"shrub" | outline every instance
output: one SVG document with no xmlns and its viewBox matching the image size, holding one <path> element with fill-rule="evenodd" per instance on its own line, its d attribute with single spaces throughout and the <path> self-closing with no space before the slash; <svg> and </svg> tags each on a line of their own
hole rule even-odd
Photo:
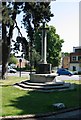
<svg viewBox="0 0 81 120">
<path fill-rule="evenodd" d="M 12 64 L 17 64 L 18 60 L 17 59 L 14 55 L 11 55 L 9 61 L 9 65 Z"/>
</svg>

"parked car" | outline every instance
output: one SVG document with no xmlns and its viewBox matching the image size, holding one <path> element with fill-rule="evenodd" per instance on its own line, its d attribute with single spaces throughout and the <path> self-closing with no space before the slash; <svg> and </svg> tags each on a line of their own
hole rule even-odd
<svg viewBox="0 0 81 120">
<path fill-rule="evenodd" d="M 10 67 L 15 68 L 16 68 L 16 65 L 14 64 L 10 64 Z"/>
<path fill-rule="evenodd" d="M 7 71 L 11 73 L 16 73 L 17 71 L 11 67 L 9 66 L 8 65 L 8 70 Z M 0 65 L 0 72 L 2 72 L 2 65 Z"/>
<path fill-rule="evenodd" d="M 11 67 L 9 65 L 8 68 L 8 72 L 12 73 L 16 73 L 17 71 Z"/>
<path fill-rule="evenodd" d="M 73 75 L 73 73 L 66 69 L 62 68 L 61 68 L 57 70 L 57 74 L 60 75 L 69 75 L 69 76 Z"/>
</svg>

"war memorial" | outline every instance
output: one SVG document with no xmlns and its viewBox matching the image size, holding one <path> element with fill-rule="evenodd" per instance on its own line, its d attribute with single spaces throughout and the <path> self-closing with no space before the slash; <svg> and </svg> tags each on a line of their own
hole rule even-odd
<svg viewBox="0 0 81 120">
<path fill-rule="evenodd" d="M 48 64 L 46 59 L 47 45 L 47 39 L 46 35 L 47 37 L 47 32 L 48 28 L 46 28 L 45 23 L 44 21 L 43 23 L 43 27 L 41 28 L 42 32 L 42 40 L 41 44 L 42 42 L 41 54 L 41 58 L 42 58 L 38 64 L 36 68 L 36 73 L 32 73 L 31 71 L 30 76 L 30 80 L 25 81 L 18 83 L 14 84 L 15 86 L 21 89 L 28 90 L 33 90 L 47 92 L 59 91 L 66 90 L 70 89 L 70 90 L 74 89 L 74 85 L 70 83 L 65 83 L 67 82 L 57 80 L 57 75 L 54 73 L 52 73 L 52 66 L 49 62 Z"/>
</svg>

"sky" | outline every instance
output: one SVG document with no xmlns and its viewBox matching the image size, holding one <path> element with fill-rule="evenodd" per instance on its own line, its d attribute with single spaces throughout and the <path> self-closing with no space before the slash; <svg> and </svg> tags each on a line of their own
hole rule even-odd
<svg viewBox="0 0 81 120">
<path fill-rule="evenodd" d="M 62 51 L 65 52 L 71 52 L 73 51 L 73 47 L 79 46 L 79 2 L 72 2 L 74 1 L 70 2 L 58 2 L 60 0 L 55 1 L 57 2 L 53 2 L 51 4 L 51 10 L 53 14 L 54 12 L 54 16 L 49 23 L 49 25 L 51 25 L 55 26 L 56 30 L 56 33 L 60 35 L 60 38 L 64 40 L 63 46 L 62 47 Z"/>
<path fill-rule="evenodd" d="M 75 47 L 79 46 L 79 0 L 77 0 L 77 3 L 76 0 L 58 0 L 56 1 L 52 1 L 50 5 L 51 5 L 51 11 L 54 15 L 54 17 L 52 17 L 50 23 L 49 21 L 48 25 L 53 25 L 56 29 L 56 33 L 60 35 L 60 38 L 64 40 L 64 42 L 62 48 L 62 52 L 69 52 L 69 53 L 73 51 L 73 47 Z M 25 31 L 23 27 L 21 30 L 22 35 L 25 37 L 27 37 L 27 33 Z M 16 30 L 14 30 L 14 33 L 13 38 L 15 39 L 18 34 L 18 31 Z M 22 18 L 18 17 L 17 16 L 18 26 L 22 26 L 20 24 L 20 19 Z"/>
</svg>

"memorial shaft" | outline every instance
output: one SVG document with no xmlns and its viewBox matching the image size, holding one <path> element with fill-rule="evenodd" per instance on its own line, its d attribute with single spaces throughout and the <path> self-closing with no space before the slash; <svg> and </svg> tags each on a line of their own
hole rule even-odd
<svg viewBox="0 0 81 120">
<path fill-rule="evenodd" d="M 45 65 L 47 63 L 46 59 L 47 47 L 47 39 L 46 41 L 47 31 L 46 33 L 47 28 L 45 28 L 45 22 L 43 22 L 42 35 L 42 52 L 41 50 L 42 54 L 42 61 Z"/>
</svg>

